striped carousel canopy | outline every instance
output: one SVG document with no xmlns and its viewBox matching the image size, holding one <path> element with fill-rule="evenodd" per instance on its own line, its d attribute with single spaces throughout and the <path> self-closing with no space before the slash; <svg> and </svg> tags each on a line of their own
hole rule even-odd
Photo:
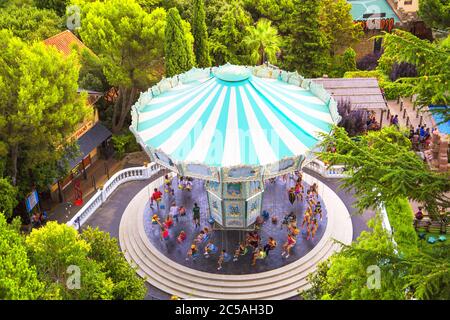
<svg viewBox="0 0 450 320">
<path fill-rule="evenodd" d="M 141 95 L 132 112 L 132 123 L 131 128 L 138 140 L 146 149 L 161 151 L 176 163 L 198 163 L 213 167 L 229 167 L 238 165 L 259 166 L 273 163 L 284 158 L 305 155 L 319 142 L 318 132 L 329 133 L 332 125 L 340 120 L 335 102 L 321 86 L 301 77 L 296 73 L 291 73 L 267 67 L 246 67 L 227 64 L 218 68 L 196 69 L 172 78 L 165 79 Z"/>
</svg>

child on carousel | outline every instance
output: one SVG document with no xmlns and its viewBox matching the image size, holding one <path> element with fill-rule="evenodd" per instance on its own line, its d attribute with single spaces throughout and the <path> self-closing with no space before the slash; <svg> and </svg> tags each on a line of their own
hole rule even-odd
<svg viewBox="0 0 450 320">
<path fill-rule="evenodd" d="M 177 238 L 177 242 L 180 244 L 184 242 L 185 241 L 187 236 L 184 230 L 182 230 L 178 236 Z"/>
<path fill-rule="evenodd" d="M 193 186 L 192 180 L 191 178 L 187 178 L 185 184 L 185 190 L 187 191 L 191 191 Z"/>
<path fill-rule="evenodd" d="M 195 259 L 197 257 L 198 253 L 198 249 L 196 245 L 197 244 L 192 244 L 189 250 L 188 251 L 186 260 L 190 260 L 188 259 L 191 258 Z"/>
<path fill-rule="evenodd" d="M 283 252 L 280 254 L 283 256 L 285 256 L 286 260 L 290 255 L 290 251 L 295 244 L 296 244 L 296 240 L 294 236 L 290 234 L 288 234 L 287 239 L 283 246 Z"/>
<path fill-rule="evenodd" d="M 170 175 L 165 175 L 164 183 L 165 187 L 165 192 L 168 193 L 172 190 L 171 186 L 172 182 L 172 179 L 168 176 Z"/>
<path fill-rule="evenodd" d="M 164 226 L 168 229 L 172 227 L 173 223 L 173 219 L 171 215 L 169 213 L 166 217 L 166 218 L 164 222 Z"/>
<path fill-rule="evenodd" d="M 241 242 L 238 247 L 235 251 L 233 260 L 234 262 L 237 261 L 239 256 L 244 255 L 247 253 L 247 248 L 244 242 Z"/>
<path fill-rule="evenodd" d="M 301 183 L 297 182 L 295 186 L 294 194 L 295 193 L 297 199 L 300 199 L 300 201 L 303 201 L 303 187 Z"/>
<path fill-rule="evenodd" d="M 314 211 L 316 217 L 318 215 L 320 217 L 320 221 L 322 221 L 323 216 L 322 215 L 322 210 L 320 201 L 319 200 L 315 206 L 315 210 Z"/>
<path fill-rule="evenodd" d="M 205 247 L 204 252 L 205 259 L 206 258 L 210 257 L 209 256 L 217 251 L 217 248 L 210 240 Z"/>
<path fill-rule="evenodd" d="M 181 176 L 179 178 L 178 184 L 178 188 L 179 190 L 183 190 L 185 185 L 184 178 L 185 177 Z"/>
</svg>

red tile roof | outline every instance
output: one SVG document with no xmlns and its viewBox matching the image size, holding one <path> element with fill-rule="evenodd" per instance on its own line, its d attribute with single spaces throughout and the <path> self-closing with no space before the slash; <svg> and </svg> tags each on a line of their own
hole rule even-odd
<svg viewBox="0 0 450 320">
<path fill-rule="evenodd" d="M 81 49 L 88 49 L 71 31 L 67 30 L 64 31 L 45 40 L 44 41 L 45 45 L 53 46 L 63 53 L 63 54 L 67 56 L 71 54 L 73 45 L 75 45 Z"/>
</svg>

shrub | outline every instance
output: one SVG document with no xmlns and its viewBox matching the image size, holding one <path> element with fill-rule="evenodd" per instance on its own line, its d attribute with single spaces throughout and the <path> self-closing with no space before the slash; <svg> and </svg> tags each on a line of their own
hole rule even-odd
<svg viewBox="0 0 450 320">
<path fill-rule="evenodd" d="M 129 132 L 122 134 L 118 135 L 114 135 L 112 138 L 112 142 L 116 153 L 116 157 L 121 160 L 125 155 L 127 153 L 138 151 L 140 150 L 140 147 L 136 140 L 134 136 L 131 132 Z"/>
<path fill-rule="evenodd" d="M 403 62 L 399 63 L 395 63 L 392 67 L 392 70 L 389 77 L 391 81 L 395 81 L 400 78 L 407 77 L 417 77 L 417 71 L 415 65 L 409 63 Z"/>
<path fill-rule="evenodd" d="M 359 70 L 370 71 L 375 69 L 378 65 L 378 61 L 381 56 L 382 52 L 378 52 L 376 53 L 372 53 L 368 54 L 357 61 L 356 66 Z"/>
</svg>

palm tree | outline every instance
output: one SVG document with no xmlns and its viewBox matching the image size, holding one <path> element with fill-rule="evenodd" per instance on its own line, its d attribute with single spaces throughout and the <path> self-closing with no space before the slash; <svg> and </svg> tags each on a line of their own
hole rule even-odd
<svg viewBox="0 0 450 320">
<path fill-rule="evenodd" d="M 281 39 L 276 28 L 271 26 L 271 21 L 263 18 L 257 21 L 256 26 L 247 27 L 246 29 L 248 33 L 243 40 L 244 43 L 252 52 L 250 57 L 253 63 L 257 63 L 262 64 L 267 60 L 272 63 L 276 63 L 276 54 L 280 51 Z"/>
</svg>

